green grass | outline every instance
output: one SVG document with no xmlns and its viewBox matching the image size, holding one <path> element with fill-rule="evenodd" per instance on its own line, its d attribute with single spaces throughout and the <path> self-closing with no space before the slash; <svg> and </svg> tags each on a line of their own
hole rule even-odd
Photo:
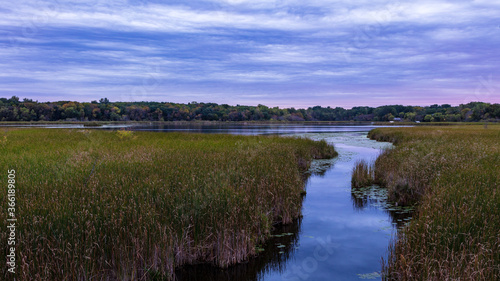
<svg viewBox="0 0 500 281">
<path fill-rule="evenodd" d="M 172 278 L 175 267 L 185 264 L 204 262 L 224 267 L 243 261 L 256 254 L 255 249 L 268 238 L 273 224 L 290 222 L 300 215 L 302 201 L 301 194 L 304 188 L 303 173 L 313 158 L 330 158 L 337 155 L 332 146 L 306 139 L 258 136 L 253 137 L 243 136 L 136 132 L 132 133 L 86 130 L 42 129 L 10 129 L 0 133 L 0 161 L 2 182 L 7 183 L 7 169 L 16 169 L 17 231 L 17 280 L 146 280 L 152 276 Z M 6 229 L 7 210 L 5 205 L 0 212 L 0 228 Z M 7 232 L 1 231 L 0 238 L 2 248 L 7 255 Z M 0 193 L 1 202 L 7 202 L 7 191 Z M 1 277 L 9 277 L 5 265 Z"/>
<path fill-rule="evenodd" d="M 391 247 L 388 259 L 383 266 L 384 280 L 498 280 L 500 273 L 500 126 L 476 126 L 454 127 L 385 128 L 381 128 L 371 131 L 369 135 L 372 139 L 395 142 L 396 148 L 381 154 L 375 162 L 374 181 L 380 183 L 388 188 L 389 199 L 401 205 L 418 204 L 417 213 L 410 226 L 399 233 L 397 239 Z"/>
</svg>

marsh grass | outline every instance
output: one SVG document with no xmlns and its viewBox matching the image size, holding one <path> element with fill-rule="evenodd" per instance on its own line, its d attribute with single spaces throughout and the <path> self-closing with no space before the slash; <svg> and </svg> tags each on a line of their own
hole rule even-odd
<svg viewBox="0 0 500 281">
<path fill-rule="evenodd" d="M 355 163 L 352 174 L 351 185 L 353 188 L 357 188 L 366 187 L 371 185 L 375 182 L 374 180 L 373 169 L 371 165 L 369 164 L 364 160 L 360 160 Z"/>
<path fill-rule="evenodd" d="M 255 248 L 269 238 L 273 223 L 290 223 L 299 216 L 302 202 L 301 193 L 304 189 L 303 172 L 313 158 L 330 158 L 336 155 L 333 147 L 324 142 L 301 139 L 259 136 L 204 135 L 196 134 L 135 132 L 129 136 L 106 131 L 51 129 L 9 129 L 6 134 L 9 142 L 0 147 L 0 164 L 5 183 L 7 169 L 15 169 L 17 177 L 16 190 L 18 226 L 17 261 L 17 280 L 124 280 L 173 279 L 175 268 L 183 264 L 208 263 L 223 267 L 241 262 L 256 254 Z M 6 229 L 6 207 L 0 210 L 0 228 Z M 2 230 L 0 237 L 2 249 L 7 253 L 6 232 Z M 7 192 L 1 192 L 0 201 L 6 202 Z M 4 266 L 1 279 L 9 277 Z"/>
<path fill-rule="evenodd" d="M 383 266 L 384 280 L 497 280 L 500 275 L 500 136 L 500 126 L 468 126 L 464 127 L 386 128 L 373 130 L 370 134 L 370 138 L 397 143 L 396 148 L 382 153 L 375 163 L 374 179 L 387 187 L 390 200 L 397 202 L 401 205 L 418 204 L 417 212 L 409 226 L 399 233 L 397 238 L 391 246 L 389 256 Z"/>
</svg>

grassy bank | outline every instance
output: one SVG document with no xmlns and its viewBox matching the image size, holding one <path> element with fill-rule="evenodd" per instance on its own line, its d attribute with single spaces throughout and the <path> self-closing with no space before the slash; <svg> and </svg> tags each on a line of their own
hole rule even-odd
<svg viewBox="0 0 500 281">
<path fill-rule="evenodd" d="M 300 194 L 304 187 L 302 174 L 313 158 L 333 158 L 337 153 L 325 142 L 315 142 L 311 140 L 260 136 L 256 137 L 192 134 L 49 129 L 11 129 L 0 132 L 0 163 L 3 182 L 7 182 L 7 170 L 16 169 L 17 263 L 17 280 L 147 280 L 157 276 L 171 278 L 175 267 L 183 264 L 206 262 L 223 267 L 243 261 L 255 253 L 256 246 L 268 237 L 273 223 L 288 223 L 299 215 L 302 201 Z M 0 210 L 0 227 L 6 230 L 7 206 Z M 7 255 L 7 232 L 1 231 L 0 239 L 3 251 Z M 1 192 L 0 200 L 7 203 L 7 192 Z M 10 276 L 4 265 L 1 279 Z"/>
<path fill-rule="evenodd" d="M 383 152 L 376 161 L 374 167 L 374 181 L 387 187 L 390 200 L 397 202 L 401 205 L 418 204 L 418 213 L 408 228 L 398 234 L 396 241 L 391 247 L 389 257 L 383 268 L 386 280 L 498 280 L 500 271 L 500 126 L 469 126 L 459 127 L 383 128 L 371 131 L 369 136 L 373 139 L 394 142 L 397 148 Z"/>
</svg>

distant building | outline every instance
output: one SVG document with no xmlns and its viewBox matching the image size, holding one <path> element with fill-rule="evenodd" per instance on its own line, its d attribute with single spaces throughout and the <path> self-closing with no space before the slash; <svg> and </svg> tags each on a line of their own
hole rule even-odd
<svg viewBox="0 0 500 281">
<path fill-rule="evenodd" d="M 402 118 L 395 118 L 392 120 L 400 122 L 403 121 Z"/>
</svg>

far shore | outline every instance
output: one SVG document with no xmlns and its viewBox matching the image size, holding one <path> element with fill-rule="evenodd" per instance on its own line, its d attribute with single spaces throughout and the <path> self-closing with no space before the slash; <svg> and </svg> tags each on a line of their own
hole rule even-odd
<svg viewBox="0 0 500 281">
<path fill-rule="evenodd" d="M 418 122 L 392 121 L 281 121 L 277 120 L 261 121 L 216 121 L 195 120 L 191 121 L 0 121 L 0 127 L 4 126 L 57 125 L 82 125 L 86 127 L 98 127 L 106 125 L 163 125 L 161 124 L 170 125 L 327 125 L 350 126 L 435 126 L 469 125 L 488 124 L 500 124 L 499 122 L 486 122 L 482 121 L 474 122 Z"/>
</svg>

